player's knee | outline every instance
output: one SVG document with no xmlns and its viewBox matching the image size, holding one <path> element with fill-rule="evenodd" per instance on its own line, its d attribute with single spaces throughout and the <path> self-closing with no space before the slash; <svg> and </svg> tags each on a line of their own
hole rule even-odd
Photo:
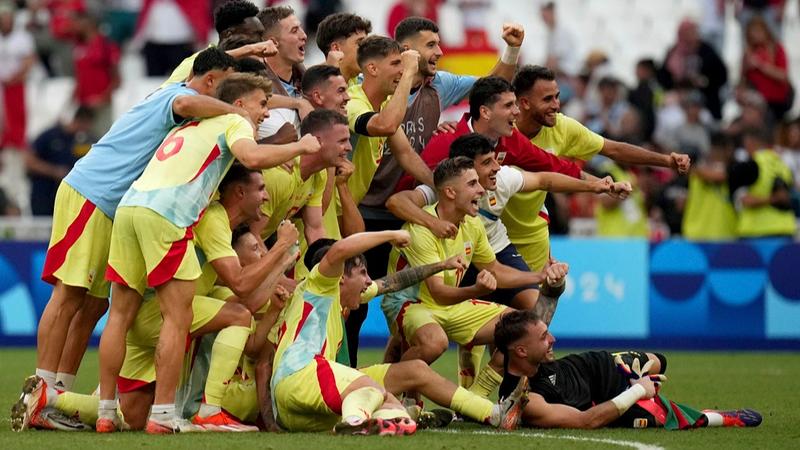
<svg viewBox="0 0 800 450">
<path fill-rule="evenodd" d="M 248 309 L 244 306 L 240 304 L 234 303 L 228 303 L 225 307 L 231 307 L 230 316 L 231 316 L 229 325 L 241 326 L 248 327 L 251 325 L 252 315 Z"/>
<path fill-rule="evenodd" d="M 88 320 L 92 320 L 97 321 L 108 311 L 109 303 L 107 299 L 101 299 L 93 297 L 89 297 L 84 303 L 81 309 L 82 315 Z"/>
<path fill-rule="evenodd" d="M 424 355 L 424 359 L 428 362 L 431 362 L 437 358 L 447 350 L 449 342 L 446 336 L 433 335 L 427 339 L 421 340 L 420 346 Z"/>
</svg>

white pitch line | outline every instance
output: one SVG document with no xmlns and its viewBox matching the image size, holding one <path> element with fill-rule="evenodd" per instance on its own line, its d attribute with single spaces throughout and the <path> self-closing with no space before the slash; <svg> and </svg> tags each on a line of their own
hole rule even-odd
<svg viewBox="0 0 800 450">
<path fill-rule="evenodd" d="M 633 448 L 637 450 L 665 450 L 663 447 L 634 441 L 629 441 L 601 438 L 582 437 L 571 435 L 552 435 L 541 433 L 515 433 L 486 430 L 471 430 L 439 429 L 430 429 L 426 432 L 448 433 L 455 434 L 466 434 L 516 436 L 533 437 L 551 439 L 562 439 L 576 441 L 592 442 L 603 443 Z"/>
</svg>

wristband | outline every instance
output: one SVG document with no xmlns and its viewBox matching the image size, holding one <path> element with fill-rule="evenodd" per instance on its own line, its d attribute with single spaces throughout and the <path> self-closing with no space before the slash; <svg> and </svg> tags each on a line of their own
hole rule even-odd
<svg viewBox="0 0 800 450">
<path fill-rule="evenodd" d="M 645 388 L 639 384 L 634 384 L 633 386 L 612 399 L 610 400 L 617 407 L 620 416 L 632 406 L 646 394 Z"/>
<path fill-rule="evenodd" d="M 516 65 L 518 61 L 521 47 L 516 47 L 506 46 L 503 54 L 501 58 L 501 63 L 509 65 Z"/>
</svg>

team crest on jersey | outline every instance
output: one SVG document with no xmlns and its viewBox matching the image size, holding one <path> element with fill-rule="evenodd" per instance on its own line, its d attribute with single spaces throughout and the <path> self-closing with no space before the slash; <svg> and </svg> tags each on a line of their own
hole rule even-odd
<svg viewBox="0 0 800 450">
<path fill-rule="evenodd" d="M 468 241 L 464 243 L 464 247 L 465 255 L 467 256 L 471 255 L 472 251 L 472 246 L 471 241 Z"/>
<path fill-rule="evenodd" d="M 93 280 L 95 276 L 95 270 L 93 269 L 89 271 L 88 276 L 88 283 L 91 284 L 93 283 Z"/>
<path fill-rule="evenodd" d="M 647 428 L 648 424 L 648 419 L 646 418 L 637 418 L 633 420 L 633 428 Z"/>
<path fill-rule="evenodd" d="M 499 153 L 498 151 L 496 158 L 498 162 L 499 163 L 503 163 L 504 160 L 507 154 L 508 153 L 504 151 L 500 151 Z"/>
<path fill-rule="evenodd" d="M 495 194 L 493 193 L 489 193 L 488 200 L 489 205 L 493 207 L 494 205 L 495 207 L 497 203 L 497 199 Z"/>
</svg>

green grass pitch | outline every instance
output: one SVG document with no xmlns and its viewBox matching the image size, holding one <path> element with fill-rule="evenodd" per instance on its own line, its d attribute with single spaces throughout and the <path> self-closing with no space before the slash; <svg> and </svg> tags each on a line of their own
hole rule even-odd
<svg viewBox="0 0 800 450">
<path fill-rule="evenodd" d="M 64 448 L 85 450 L 131 448 L 142 449 L 167 448 L 171 450 L 208 448 L 227 449 L 305 449 L 400 448 L 432 450 L 471 449 L 618 449 L 727 449 L 800 448 L 800 417 L 797 406 L 800 396 L 800 353 L 742 352 L 667 352 L 669 380 L 662 391 L 668 398 L 700 408 L 720 408 L 753 407 L 765 416 L 761 427 L 753 429 L 704 429 L 689 431 L 641 430 L 548 430 L 526 429 L 513 433 L 497 433 L 490 428 L 471 424 L 455 424 L 443 431 L 422 431 L 411 437 L 340 437 L 327 434 L 276 434 L 256 433 L 234 434 L 193 434 L 170 436 L 149 436 L 142 433 L 120 433 L 112 435 L 39 431 L 11 432 L 7 413 L 16 398 L 22 381 L 35 367 L 34 349 L 0 349 L 0 403 L 4 412 L 0 421 L 0 449 L 31 449 L 48 450 Z M 91 351 L 86 357 L 75 389 L 80 392 L 91 392 L 97 380 L 97 355 Z M 433 367 L 453 379 L 456 374 L 454 352 L 450 351 Z M 361 358 L 365 365 L 380 360 L 379 351 L 365 350 Z"/>
</svg>

